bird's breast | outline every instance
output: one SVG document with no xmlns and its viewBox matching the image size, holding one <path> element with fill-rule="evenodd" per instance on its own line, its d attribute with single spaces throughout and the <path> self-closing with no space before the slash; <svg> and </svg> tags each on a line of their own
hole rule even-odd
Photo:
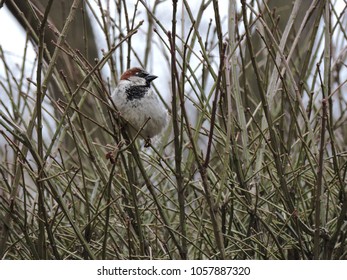
<svg viewBox="0 0 347 280">
<path fill-rule="evenodd" d="M 127 97 L 127 100 L 131 101 L 137 99 L 141 99 L 145 96 L 148 91 L 148 87 L 146 86 L 138 85 L 140 86 L 133 86 L 126 88 L 125 92 Z"/>
</svg>

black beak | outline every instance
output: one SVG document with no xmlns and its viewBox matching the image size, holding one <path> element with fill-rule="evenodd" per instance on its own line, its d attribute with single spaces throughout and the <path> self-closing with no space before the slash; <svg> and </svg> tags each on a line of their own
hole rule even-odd
<svg viewBox="0 0 347 280">
<path fill-rule="evenodd" d="M 159 76 L 151 75 L 150 74 L 148 75 L 145 77 L 144 77 L 147 82 L 148 83 L 149 83 L 158 77 Z"/>
</svg>

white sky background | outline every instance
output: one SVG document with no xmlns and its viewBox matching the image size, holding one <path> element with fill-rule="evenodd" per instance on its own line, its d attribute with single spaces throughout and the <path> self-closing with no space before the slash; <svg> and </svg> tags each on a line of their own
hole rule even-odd
<svg viewBox="0 0 347 280">
<path fill-rule="evenodd" d="M 24 31 L 11 16 L 5 5 L 0 10 L 0 46 L 5 54 L 9 68 L 13 70 L 14 75 L 20 75 L 19 69 L 21 64 L 26 40 Z M 152 55 L 150 61 L 150 65 L 148 70 L 160 77 L 155 82 L 156 86 L 169 102 L 170 86 L 169 82 L 170 78 L 170 74 L 168 66 L 162 55 L 161 51 L 155 50 L 155 44 L 153 44 L 153 50 L 151 50 Z M 157 14 L 167 30 L 171 30 L 172 1 L 168 0 L 158 6 Z M 133 38 L 133 46 L 140 54 L 144 52 L 142 41 L 145 37 L 146 27 L 146 23 Z M 182 1 L 178 1 L 177 32 L 179 35 L 182 29 L 187 34 L 192 23 L 186 16 L 185 25 L 183 29 L 180 15 L 182 8 Z M 229 1 L 225 0 L 219 0 L 219 7 L 220 13 L 223 20 L 223 33 L 227 32 L 227 14 Z M 25 73 L 28 77 L 32 75 L 35 57 L 35 52 L 33 48 L 28 48 L 27 60 Z M 214 19 L 213 3 L 211 2 L 204 13 L 203 21 L 200 30 L 208 26 L 210 19 Z M 147 17 L 144 7 L 140 3 L 138 6 L 138 15 L 135 23 L 137 23 L 142 19 L 146 21 Z M 95 32 L 98 37 L 100 55 L 101 57 L 101 49 L 106 49 L 105 39 L 102 32 Z M 193 14 L 196 14 L 202 0 L 189 0 L 188 2 L 192 10 Z M 5 74 L 3 66 L 0 60 L 0 81 L 4 82 Z M 341 11 L 345 6 L 344 0 L 337 0 L 335 7 L 339 6 L 338 10 Z M 4 105 L 6 105 L 4 98 L 3 90 L 0 86 L 0 98 Z M 109 75 L 106 66 L 104 69 L 105 81 Z M 128 7 L 131 7 L 130 2 L 136 3 L 136 0 L 127 1 Z M 155 0 L 147 0 L 149 7 Z M 158 36 L 154 33 L 153 40 L 158 40 Z M 131 16 L 133 11 L 129 10 L 128 12 Z M 95 30 L 98 30 L 97 24 L 95 24 Z M 2 110 L 2 106 L 0 102 L 0 110 Z M 96 7 L 95 12 L 100 10 Z M 345 78 L 341 77 L 342 82 Z M 213 20 L 213 28 L 215 26 Z M 133 66 L 137 66 L 135 62 Z M 94 4 L 94 1 L 89 2 Z M 345 46 L 339 46 L 342 48 Z"/>
</svg>

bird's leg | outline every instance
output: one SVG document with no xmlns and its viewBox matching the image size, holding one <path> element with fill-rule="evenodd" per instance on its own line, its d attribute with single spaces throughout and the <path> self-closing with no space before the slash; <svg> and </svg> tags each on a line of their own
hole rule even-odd
<svg viewBox="0 0 347 280">
<path fill-rule="evenodd" d="M 145 137 L 145 142 L 144 147 L 147 147 L 145 148 L 150 147 L 151 143 L 151 138 L 147 137 L 146 139 Z"/>
</svg>

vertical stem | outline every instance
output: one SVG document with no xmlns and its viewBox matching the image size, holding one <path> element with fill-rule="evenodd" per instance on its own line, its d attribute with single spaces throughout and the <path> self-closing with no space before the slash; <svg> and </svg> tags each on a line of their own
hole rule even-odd
<svg viewBox="0 0 347 280">
<path fill-rule="evenodd" d="M 172 116 L 174 136 L 175 158 L 175 173 L 177 185 L 180 217 L 181 245 L 181 259 L 187 259 L 186 225 L 185 204 L 185 200 L 183 179 L 181 167 L 182 155 L 182 138 L 181 131 L 179 127 L 179 120 L 178 111 L 177 100 L 181 100 L 181 106 L 183 102 L 183 96 L 178 97 L 179 92 L 177 91 L 176 84 L 176 80 L 178 83 L 178 74 L 176 70 L 176 49 L 175 51 L 176 43 L 175 39 L 176 37 L 176 25 L 177 21 L 176 17 L 177 11 L 177 0 L 173 0 L 172 28 L 172 32 L 169 36 L 171 51 L 171 58 L 172 100 Z"/>
<path fill-rule="evenodd" d="M 224 59 L 226 47 L 226 44 L 224 44 L 222 50 L 220 54 L 220 60 L 219 71 L 216 83 L 216 87 L 214 99 L 212 104 L 211 119 L 209 134 L 208 139 L 206 155 L 204 163 L 204 168 L 208 168 L 210 161 L 211 151 L 213 139 L 215 125 L 217 110 L 217 105 L 220 89 L 221 81 L 223 73 L 224 63 Z"/>
<path fill-rule="evenodd" d="M 104 236 L 102 248 L 102 259 L 105 260 L 107 255 L 106 256 L 107 249 L 107 245 L 108 233 L 110 221 L 110 214 L 111 200 L 111 196 L 112 178 L 113 178 L 116 165 L 117 164 L 113 164 L 112 168 L 110 172 L 109 179 L 107 185 L 107 206 L 105 215 L 105 219 Z"/>
<path fill-rule="evenodd" d="M 229 27 L 229 48 L 230 52 L 228 55 L 228 60 L 230 54 L 231 68 L 230 78 L 231 84 L 231 91 L 227 92 L 234 95 L 236 105 L 236 111 L 238 120 L 240 125 L 241 133 L 240 133 L 242 141 L 242 150 L 243 162 L 248 169 L 250 154 L 249 156 L 248 140 L 248 136 L 246 124 L 246 119 L 244 111 L 244 107 L 242 103 L 242 96 L 239 83 L 239 79 L 237 70 L 237 66 L 238 62 L 236 48 L 237 50 L 237 44 L 235 40 L 235 29 L 237 28 L 236 11 L 236 0 L 231 0 L 229 3 L 229 15 L 230 20 Z M 229 93 L 227 99 L 231 98 Z M 228 114 L 232 114 L 229 111 Z M 228 108 L 232 106 L 228 106 Z"/>
<path fill-rule="evenodd" d="M 329 137 L 332 155 L 333 167 L 337 175 L 338 182 L 342 182 L 339 172 L 340 169 L 337 158 L 337 153 L 335 145 L 335 133 L 333 133 L 331 127 L 334 123 L 333 104 L 333 100 L 331 97 L 331 69 L 332 47 L 332 37 L 331 16 L 330 1 L 325 1 L 324 15 L 325 25 L 325 37 L 324 60 L 324 89 L 323 93 L 325 93 L 327 100 L 327 108 L 324 108 L 324 102 L 323 105 L 323 120 L 325 117 L 325 122 L 329 133 Z M 321 218 L 321 227 L 325 228 L 328 221 L 329 206 L 330 192 L 330 188 L 327 188 L 327 191 L 324 195 L 324 203 L 321 204 L 322 209 Z M 327 258 L 328 250 L 327 243 L 324 239 L 323 256 L 321 256 L 325 259 Z M 322 128 L 322 133 L 326 130 Z M 322 193 L 324 188 L 321 188 Z"/>
<path fill-rule="evenodd" d="M 327 105 L 332 113 L 332 99 L 330 98 L 331 66 L 331 30 L 330 9 L 329 7 L 330 1 L 326 1 L 325 10 L 325 37 L 324 60 L 324 81 L 323 83 L 318 67 L 318 73 L 321 81 L 322 87 L 322 93 L 323 97 L 322 104 L 322 114 L 321 127 L 320 144 L 319 157 L 317 177 L 316 189 L 315 204 L 315 222 L 314 245 L 314 259 L 318 259 L 322 257 L 320 254 L 320 228 L 324 228 L 326 221 L 324 215 L 323 202 L 323 188 L 322 184 L 323 180 L 323 164 L 325 141 L 325 137 L 326 125 L 328 120 Z M 330 114 L 329 124 L 333 124 L 333 114 Z M 335 155 L 335 150 L 332 142 L 332 146 L 333 154 Z M 333 166 L 338 168 L 336 162 L 334 161 L 335 166 Z M 328 251 L 324 250 L 325 254 Z"/>
<path fill-rule="evenodd" d="M 320 144 L 319 157 L 316 188 L 315 201 L 315 221 L 314 244 L 314 259 L 319 259 L 320 251 L 320 240 L 321 212 L 321 198 L 322 192 L 323 170 L 323 161 L 325 141 L 325 135 L 327 116 L 327 100 L 323 98 L 322 105 L 322 118 L 321 127 Z"/>
<path fill-rule="evenodd" d="M 42 86 L 42 68 L 43 64 L 44 44 L 44 40 L 45 28 L 47 21 L 49 12 L 53 2 L 53 0 L 50 0 L 46 8 L 39 30 L 38 56 L 37 77 L 37 85 L 36 108 L 37 112 L 36 116 L 37 124 L 37 145 L 38 155 L 40 159 L 43 159 L 43 144 L 42 127 L 43 129 L 42 120 L 42 104 L 44 97 L 44 93 L 45 87 Z M 47 257 L 46 243 L 45 232 L 45 222 L 47 225 L 47 229 L 49 232 L 49 227 L 47 221 L 45 206 L 44 191 L 44 183 L 41 179 L 43 178 L 44 174 L 44 162 L 41 164 L 38 163 L 38 174 L 36 180 L 37 180 L 38 194 L 38 223 L 39 227 L 38 240 L 38 254 L 41 259 L 46 259 Z"/>
<path fill-rule="evenodd" d="M 222 28 L 221 24 L 219 11 L 218 0 L 213 0 L 213 5 L 215 18 L 216 24 L 216 28 L 218 40 L 219 51 L 220 55 L 223 51 L 223 35 Z"/>
</svg>

